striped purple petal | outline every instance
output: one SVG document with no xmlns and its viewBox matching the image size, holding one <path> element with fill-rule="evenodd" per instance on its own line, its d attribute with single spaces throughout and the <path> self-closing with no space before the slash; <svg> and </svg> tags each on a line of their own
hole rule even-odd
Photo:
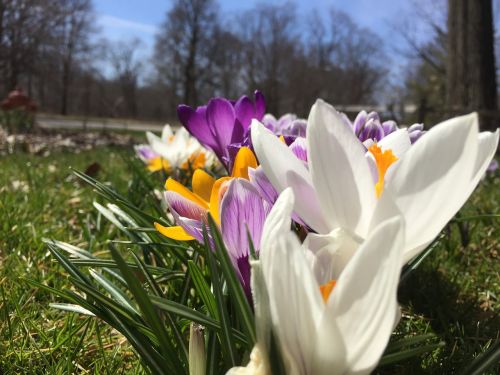
<svg viewBox="0 0 500 375">
<path fill-rule="evenodd" d="M 390 134 L 398 129 L 397 125 L 395 121 L 390 120 L 382 123 L 382 127 L 384 131 L 384 136 L 386 136 Z"/>
<path fill-rule="evenodd" d="M 231 180 L 227 191 L 222 199 L 220 211 L 222 236 L 229 254 L 238 273 L 243 286 L 249 287 L 250 283 L 250 275 L 247 268 L 248 264 L 248 257 L 250 253 L 249 236 L 257 253 L 259 249 L 263 226 L 268 212 L 264 202 L 256 188 L 249 182 L 240 178 Z"/>
<path fill-rule="evenodd" d="M 293 143 L 289 146 L 290 150 L 294 153 L 297 158 L 305 162 L 307 162 L 307 156 L 306 139 L 302 137 L 297 137 Z"/>
<path fill-rule="evenodd" d="M 369 119 L 362 130 L 358 137 L 361 141 L 362 142 L 363 142 L 368 139 L 371 139 L 379 141 L 380 140 L 384 137 L 384 131 L 381 124 L 373 119 Z"/>
<path fill-rule="evenodd" d="M 179 216 L 187 218 L 202 221 L 206 216 L 206 209 L 194 203 L 188 199 L 177 193 L 173 191 L 164 191 L 164 197 L 171 211 L 175 211 Z"/>
<path fill-rule="evenodd" d="M 251 168 L 248 169 L 250 181 L 253 185 L 258 191 L 262 198 L 270 204 L 274 204 L 274 203 L 278 197 L 278 193 L 269 180 L 265 174 L 262 167 L 260 166 L 255 169 Z"/>
<path fill-rule="evenodd" d="M 204 243 L 203 232 L 203 228 L 206 216 L 206 210 L 205 210 L 177 193 L 170 191 L 164 192 L 164 197 L 169 207 L 170 212 L 174 218 L 175 223 L 180 226 L 200 243 Z"/>
</svg>

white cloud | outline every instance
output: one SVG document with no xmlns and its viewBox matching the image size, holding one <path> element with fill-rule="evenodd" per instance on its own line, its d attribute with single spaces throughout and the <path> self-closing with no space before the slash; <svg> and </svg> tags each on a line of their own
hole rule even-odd
<svg viewBox="0 0 500 375">
<path fill-rule="evenodd" d="M 99 14 L 99 23 L 105 28 L 117 29 L 124 30 L 132 31 L 149 34 L 154 34 L 158 31 L 157 26 L 128 20 L 104 14 Z"/>
</svg>

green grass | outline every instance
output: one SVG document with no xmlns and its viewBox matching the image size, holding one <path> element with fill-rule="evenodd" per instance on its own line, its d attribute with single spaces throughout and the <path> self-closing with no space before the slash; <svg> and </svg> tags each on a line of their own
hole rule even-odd
<svg viewBox="0 0 500 375">
<path fill-rule="evenodd" d="M 46 238 L 60 239 L 76 244 L 89 243 L 90 238 L 97 243 L 110 234 L 103 230 L 97 231 L 89 219 L 94 213 L 91 202 L 99 197 L 87 186 L 81 184 L 72 174 L 70 167 L 82 170 L 94 162 L 99 162 L 101 169 L 97 177 L 103 181 L 108 181 L 122 191 L 126 191 L 129 176 L 126 163 L 121 156 L 123 151 L 115 149 L 98 149 L 78 154 L 55 153 L 45 158 L 20 153 L 0 158 L 0 210 L 2 217 L 0 224 L 0 374 L 26 373 L 55 374 L 78 373 L 106 374 L 119 373 L 141 373 L 142 369 L 137 359 L 124 339 L 99 321 L 75 314 L 62 312 L 49 307 L 49 303 L 59 302 L 56 297 L 28 286 L 22 278 L 30 278 L 58 288 L 71 288 L 67 276 L 50 255 L 41 239 Z M 93 238 L 94 233 L 105 237 Z M 96 244 L 95 251 L 100 250 Z"/>
<path fill-rule="evenodd" d="M 106 240 L 121 237 L 116 229 L 99 219 L 91 203 L 101 198 L 73 176 L 69 167 L 82 170 L 95 161 L 102 165 L 96 179 L 108 182 L 136 203 L 143 197 L 140 186 L 130 187 L 132 172 L 127 158 L 133 153 L 129 150 L 103 148 L 77 154 L 55 153 L 46 158 L 19 153 L 0 158 L 0 271 L 0 373 L 59 374 L 74 373 L 105 374 L 124 373 L 129 374 L 144 373 L 136 356 L 123 337 L 98 320 L 53 309 L 48 304 L 63 301 L 52 295 L 29 286 L 23 279 L 29 278 L 58 289 L 73 288 L 61 266 L 50 256 L 42 238 L 58 239 L 91 250 L 95 255 L 106 250 Z M 383 374 L 443 374 L 460 373 L 499 338 L 500 326 L 499 316 L 500 277 L 498 268 L 500 252 L 500 219 L 482 218 L 460 224 L 450 223 L 438 247 L 405 282 L 400 289 L 399 298 L 403 306 L 403 316 L 395 336 L 429 333 L 436 335 L 430 342 L 443 344 L 439 348 L 400 363 L 381 367 L 378 371 Z M 484 181 L 459 215 L 464 218 L 500 212 L 500 175 Z M 159 177 L 157 186 L 161 190 L 162 182 Z"/>
</svg>

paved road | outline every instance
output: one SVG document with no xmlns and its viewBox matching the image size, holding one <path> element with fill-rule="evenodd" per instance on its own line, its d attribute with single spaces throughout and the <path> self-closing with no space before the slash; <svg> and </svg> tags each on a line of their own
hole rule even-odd
<svg viewBox="0 0 500 375">
<path fill-rule="evenodd" d="M 53 117 L 42 115 L 37 115 L 35 121 L 41 128 L 50 129 L 57 129 L 80 130 L 84 129 L 95 130 L 121 130 L 144 131 L 148 131 L 161 132 L 163 125 L 151 123 L 115 119 L 95 120 L 96 119 L 88 120 L 58 117 Z"/>
</svg>

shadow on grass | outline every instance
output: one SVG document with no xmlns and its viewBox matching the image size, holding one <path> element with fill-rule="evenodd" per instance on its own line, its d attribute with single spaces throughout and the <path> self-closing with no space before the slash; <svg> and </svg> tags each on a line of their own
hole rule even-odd
<svg viewBox="0 0 500 375">
<path fill-rule="evenodd" d="M 398 298 L 405 310 L 410 310 L 413 315 L 421 316 L 425 322 L 429 324 L 432 330 L 446 345 L 424 358 L 413 359 L 404 365 L 404 370 L 399 366 L 392 366 L 384 369 L 383 374 L 394 374 L 398 373 L 413 374 L 425 373 L 434 374 L 460 374 L 477 356 L 484 351 L 487 345 L 499 339 L 500 325 L 500 318 L 497 314 L 472 296 L 463 294 L 459 284 L 450 280 L 442 270 L 421 267 L 414 271 L 399 289 Z M 490 373 L 495 374 L 495 368 Z"/>
</svg>

